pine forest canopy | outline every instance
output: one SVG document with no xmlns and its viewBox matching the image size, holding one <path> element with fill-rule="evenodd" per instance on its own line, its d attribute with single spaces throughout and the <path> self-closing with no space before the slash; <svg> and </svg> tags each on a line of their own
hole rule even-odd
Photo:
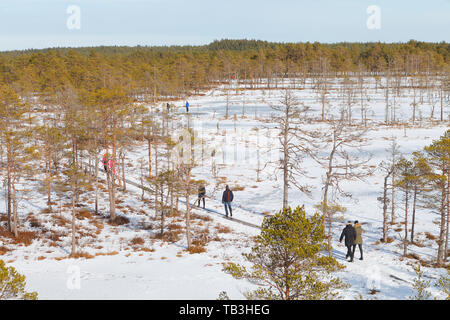
<svg viewBox="0 0 450 320">
<path fill-rule="evenodd" d="M 337 43 L 333 44 L 311 43 L 276 43 L 254 40 L 220 40 L 203 46 L 129 47 L 124 46 L 73 48 L 57 48 L 38 50 L 12 51 L 0 53 L 0 81 L 11 85 L 22 95 L 27 92 L 49 94 L 56 92 L 63 87 L 70 86 L 78 90 L 90 90 L 102 87 L 119 85 L 136 94 L 155 93 L 159 96 L 183 96 L 209 87 L 218 81 L 227 81 L 233 74 L 240 79 L 260 79 L 276 77 L 290 77 L 303 74 L 333 73 L 337 75 L 360 71 L 376 74 L 387 72 L 401 72 L 406 74 L 448 72 L 450 63 L 450 44 L 445 42 L 437 43 L 420 42 L 412 40 L 406 43 Z"/>
</svg>

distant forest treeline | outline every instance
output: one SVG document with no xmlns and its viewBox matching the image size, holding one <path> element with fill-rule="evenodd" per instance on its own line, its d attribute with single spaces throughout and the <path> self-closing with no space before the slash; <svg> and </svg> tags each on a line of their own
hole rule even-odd
<svg viewBox="0 0 450 320">
<path fill-rule="evenodd" d="M 344 75 L 350 72 L 362 72 L 376 74 L 387 72 L 408 74 L 423 73 L 449 72 L 450 60 L 450 43 L 427 43 L 412 40 L 406 43 L 340 43 L 332 44 L 310 43 L 276 43 L 254 40 L 220 40 L 204 46 L 134 47 L 115 46 L 111 47 L 62 48 L 38 50 L 13 51 L 0 53 L 0 81 L 6 83 L 23 96 L 32 94 L 49 97 L 64 88 L 71 87 L 77 90 L 90 91 L 100 88 L 120 86 L 133 94 L 141 94 L 151 96 L 155 99 L 166 96 L 180 97 L 209 87 L 218 81 L 227 81 L 233 76 L 239 79 L 248 79 L 256 81 L 265 78 L 301 76 L 323 73 Z"/>
</svg>

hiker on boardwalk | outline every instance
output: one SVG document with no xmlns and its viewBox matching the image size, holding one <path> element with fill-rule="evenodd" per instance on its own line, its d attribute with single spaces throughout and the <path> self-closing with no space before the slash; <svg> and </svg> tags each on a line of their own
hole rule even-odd
<svg viewBox="0 0 450 320">
<path fill-rule="evenodd" d="M 115 175 L 115 161 L 113 159 L 109 159 L 109 168 L 113 176 Z"/>
<path fill-rule="evenodd" d="M 200 207 L 200 203 L 202 199 L 203 201 L 203 209 L 205 209 L 205 201 L 206 189 L 204 185 L 201 185 L 198 189 L 198 207 Z"/>
<path fill-rule="evenodd" d="M 189 106 L 190 106 L 188 101 L 187 100 L 185 105 L 186 109 L 186 112 L 189 112 Z"/>
<path fill-rule="evenodd" d="M 226 189 L 223 193 L 222 199 L 222 203 L 223 203 L 225 207 L 226 217 L 228 217 L 228 210 L 229 208 L 230 216 L 231 218 L 232 216 L 232 210 L 231 203 L 233 200 L 233 193 L 230 189 L 228 185 L 226 185 Z"/>
<path fill-rule="evenodd" d="M 363 232 L 361 224 L 357 221 L 355 221 L 354 224 L 354 228 L 356 232 L 356 238 L 353 247 L 353 257 L 355 254 L 356 246 L 357 244 L 359 249 L 360 255 L 360 259 L 358 260 L 363 260 L 363 256 L 362 243 L 363 243 L 362 236 L 362 232 Z"/>
<path fill-rule="evenodd" d="M 104 171 L 107 172 L 108 172 L 107 167 L 108 169 L 108 155 L 109 154 L 105 153 L 102 159 L 102 163 L 104 167 Z"/>
<path fill-rule="evenodd" d="M 339 240 L 341 243 L 343 239 L 345 236 L 345 246 L 347 247 L 347 251 L 346 258 L 347 260 L 350 256 L 350 261 L 348 262 L 353 262 L 353 246 L 355 242 L 356 237 L 356 233 L 355 229 L 352 225 L 352 221 L 349 221 L 346 226 L 343 230 Z"/>
</svg>

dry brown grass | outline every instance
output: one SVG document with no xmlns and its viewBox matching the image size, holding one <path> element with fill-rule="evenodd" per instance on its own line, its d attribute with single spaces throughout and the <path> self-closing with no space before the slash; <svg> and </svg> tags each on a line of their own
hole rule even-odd
<svg viewBox="0 0 450 320">
<path fill-rule="evenodd" d="M 241 191 L 245 190 L 245 187 L 238 185 L 236 187 L 235 185 L 232 189 L 232 191 Z"/>
<path fill-rule="evenodd" d="M 54 223 L 58 226 L 62 227 L 66 225 L 68 223 L 65 218 L 56 214 L 54 214 L 51 216 L 54 221 Z"/>
<path fill-rule="evenodd" d="M 104 226 L 100 221 L 96 220 L 95 219 L 92 223 L 97 229 L 95 233 L 98 235 L 101 233 L 104 227 Z"/>
<path fill-rule="evenodd" d="M 226 177 L 217 177 L 217 180 L 219 184 L 223 184 L 226 183 L 227 179 Z"/>
<path fill-rule="evenodd" d="M 231 232 L 231 228 L 227 226 L 219 225 L 215 227 L 218 233 L 229 233 Z"/>
<path fill-rule="evenodd" d="M 80 209 L 76 214 L 76 218 L 79 220 L 89 219 L 90 220 L 92 219 L 92 215 L 90 211 L 87 209 Z"/>
<path fill-rule="evenodd" d="M 418 241 L 415 241 L 411 243 L 413 245 L 417 247 L 423 247 L 427 246 L 423 243 Z"/>
<path fill-rule="evenodd" d="M 386 243 L 390 243 L 394 242 L 394 238 L 390 237 L 387 237 L 386 242 Z"/>
<path fill-rule="evenodd" d="M 434 240 L 438 239 L 438 237 L 431 234 L 432 233 L 426 232 L 425 233 L 426 238 L 430 240 Z"/>
<path fill-rule="evenodd" d="M 67 259 L 67 256 L 63 256 L 65 257 L 56 257 L 55 260 L 59 261 Z"/>
<path fill-rule="evenodd" d="M 117 251 L 114 251 L 110 252 L 100 252 L 95 254 L 95 256 L 110 256 L 117 255 L 118 253 Z"/>
<path fill-rule="evenodd" d="M 134 238 L 130 240 L 130 244 L 133 245 L 143 245 L 145 242 L 146 241 L 142 238 L 137 236 L 135 237 Z"/>
<path fill-rule="evenodd" d="M 174 223 L 170 223 L 172 224 L 169 224 L 167 228 L 171 231 L 180 230 L 184 229 L 183 228 L 181 225 Z"/>
<path fill-rule="evenodd" d="M 2 255 L 12 250 L 10 250 L 10 249 L 4 246 L 0 246 L 0 255 Z"/>
<path fill-rule="evenodd" d="M 60 241 L 61 239 L 59 238 L 67 236 L 66 235 L 66 234 L 60 231 L 58 231 L 52 230 L 54 231 L 50 231 L 50 236 L 48 237 L 51 241 L 56 242 Z"/>
<path fill-rule="evenodd" d="M 79 259 L 80 258 L 90 259 L 94 258 L 94 256 L 90 254 L 83 252 L 77 252 L 74 254 L 69 255 L 69 258 Z"/>
<path fill-rule="evenodd" d="M 170 230 L 164 233 L 162 240 L 165 241 L 172 243 L 178 242 L 181 238 L 181 234 L 183 234 L 183 230 L 179 229 L 177 230 Z"/>
<path fill-rule="evenodd" d="M 410 253 L 406 255 L 407 258 L 412 259 L 419 260 L 419 261 L 421 260 L 419 255 L 415 253 Z"/>
<path fill-rule="evenodd" d="M 10 243 L 15 244 L 22 244 L 26 246 L 28 246 L 32 243 L 34 239 L 37 239 L 37 232 L 31 231 L 18 231 L 18 237 L 16 238 L 13 233 L 8 231 L 7 229 L 0 227 L 0 238 L 6 238 L 10 239 Z"/>
<path fill-rule="evenodd" d="M 195 254 L 202 253 L 206 252 L 206 251 L 205 247 L 200 244 L 195 245 L 193 244 L 188 250 L 190 254 Z"/>
<path fill-rule="evenodd" d="M 118 215 L 115 220 L 109 220 L 108 223 L 113 226 L 118 226 L 128 224 L 130 222 L 129 218 L 126 217 L 121 215 Z"/>
<path fill-rule="evenodd" d="M 192 219 L 200 220 L 210 222 L 208 221 L 212 221 L 212 218 L 208 216 L 199 215 L 194 213 L 192 213 L 191 216 Z"/>
</svg>

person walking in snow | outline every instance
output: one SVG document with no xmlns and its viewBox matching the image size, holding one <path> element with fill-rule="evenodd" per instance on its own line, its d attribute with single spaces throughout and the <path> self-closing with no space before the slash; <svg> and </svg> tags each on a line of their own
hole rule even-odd
<svg viewBox="0 0 450 320">
<path fill-rule="evenodd" d="M 185 105 L 186 109 L 186 112 L 189 112 L 189 106 L 190 106 L 188 101 L 187 100 Z"/>
<path fill-rule="evenodd" d="M 228 185 L 226 185 L 226 188 L 224 192 L 223 191 L 222 202 L 224 204 L 225 208 L 226 217 L 228 217 L 228 209 L 230 213 L 230 217 L 232 217 L 232 210 L 231 203 L 233 200 L 233 193 L 230 189 Z"/>
<path fill-rule="evenodd" d="M 198 189 L 198 207 L 200 207 L 200 203 L 202 199 L 203 201 L 203 209 L 205 209 L 205 201 L 206 189 L 204 185 L 201 185 Z"/>
<path fill-rule="evenodd" d="M 115 175 L 115 161 L 112 159 L 110 159 L 109 162 L 109 169 L 110 169 L 113 176 Z"/>
<path fill-rule="evenodd" d="M 167 110 L 167 113 L 171 112 L 170 111 L 170 106 L 168 102 L 166 106 Z"/>
<path fill-rule="evenodd" d="M 356 233 L 355 229 L 352 225 L 352 221 L 349 221 L 346 226 L 343 230 L 340 237 L 340 243 L 345 237 L 345 246 L 347 247 L 347 251 L 346 258 L 347 260 L 350 256 L 350 261 L 348 262 L 353 262 L 353 246 L 355 242 L 356 237 Z"/>
<path fill-rule="evenodd" d="M 361 224 L 357 221 L 355 221 L 353 226 L 356 232 L 356 238 L 353 247 L 353 257 L 355 254 L 356 246 L 358 245 L 359 250 L 360 254 L 360 259 L 358 260 L 363 260 L 363 256 L 362 243 L 363 243 L 362 236 L 362 232 L 363 232 Z"/>
<path fill-rule="evenodd" d="M 108 155 L 109 154 L 105 153 L 102 159 L 102 163 L 104 167 L 104 171 L 107 172 L 108 170 L 107 171 L 108 161 Z"/>
</svg>

